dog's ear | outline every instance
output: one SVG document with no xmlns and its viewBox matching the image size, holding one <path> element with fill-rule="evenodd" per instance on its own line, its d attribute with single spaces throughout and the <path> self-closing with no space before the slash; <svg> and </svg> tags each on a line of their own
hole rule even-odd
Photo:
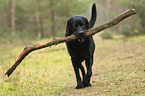
<svg viewBox="0 0 145 96">
<path fill-rule="evenodd" d="M 66 28 L 66 32 L 65 37 L 70 36 L 72 33 L 70 27 L 70 20 L 68 20 L 67 23 Z"/>
</svg>

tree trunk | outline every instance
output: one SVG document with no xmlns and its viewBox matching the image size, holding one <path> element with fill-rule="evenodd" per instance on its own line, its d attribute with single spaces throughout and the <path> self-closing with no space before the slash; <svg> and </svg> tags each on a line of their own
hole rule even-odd
<svg viewBox="0 0 145 96">
<path fill-rule="evenodd" d="M 55 31 L 55 16 L 54 7 L 54 3 L 53 2 L 55 1 L 51 0 L 50 1 L 50 6 L 51 10 L 50 8 L 51 14 L 51 31 L 54 38 L 56 34 Z"/>
<path fill-rule="evenodd" d="M 11 30 L 14 36 L 16 34 L 15 31 L 15 10 L 14 6 L 15 8 L 14 1 L 15 0 L 10 0 L 10 24 Z"/>
<path fill-rule="evenodd" d="M 41 28 L 40 19 L 38 7 L 36 7 L 35 10 L 35 15 L 37 28 L 37 35 L 40 40 L 42 36 L 41 32 Z"/>
<path fill-rule="evenodd" d="M 40 26 L 41 34 L 41 38 L 45 37 L 44 36 L 44 27 L 43 24 L 44 26 L 43 21 L 43 17 L 44 16 L 40 15 Z M 41 12 L 41 7 L 40 10 Z"/>
</svg>

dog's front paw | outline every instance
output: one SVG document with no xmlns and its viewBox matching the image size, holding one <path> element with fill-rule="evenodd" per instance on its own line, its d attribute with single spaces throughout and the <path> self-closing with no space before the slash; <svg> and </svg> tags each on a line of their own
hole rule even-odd
<svg viewBox="0 0 145 96">
<path fill-rule="evenodd" d="M 93 86 L 89 83 L 83 83 L 83 86 L 86 87 Z"/>
<path fill-rule="evenodd" d="M 84 88 L 83 84 L 81 83 L 79 84 L 77 84 L 76 89 L 79 89 Z"/>
<path fill-rule="evenodd" d="M 85 75 L 83 79 L 83 86 L 86 87 L 92 86 L 90 83 L 90 76 L 86 75 Z"/>
<path fill-rule="evenodd" d="M 93 86 L 89 83 L 87 87 L 91 86 Z"/>
</svg>

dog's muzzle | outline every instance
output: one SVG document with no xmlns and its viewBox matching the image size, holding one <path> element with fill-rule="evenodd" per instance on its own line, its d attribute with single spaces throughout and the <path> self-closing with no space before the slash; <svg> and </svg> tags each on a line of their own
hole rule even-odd
<svg viewBox="0 0 145 96">
<path fill-rule="evenodd" d="M 79 34 L 78 39 L 79 37 L 78 41 L 82 43 L 86 40 L 84 40 L 85 32 L 83 31 L 79 31 Z"/>
</svg>

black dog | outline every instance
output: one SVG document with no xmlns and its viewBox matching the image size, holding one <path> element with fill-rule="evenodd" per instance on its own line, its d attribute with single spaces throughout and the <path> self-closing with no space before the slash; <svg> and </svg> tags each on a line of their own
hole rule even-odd
<svg viewBox="0 0 145 96">
<path fill-rule="evenodd" d="M 71 57 L 71 59 L 74 69 L 76 75 L 77 83 L 76 89 L 79 89 L 84 87 L 91 86 L 90 81 L 90 80 L 92 73 L 93 58 L 93 54 L 95 49 L 95 45 L 92 36 L 85 37 L 87 30 L 93 27 L 95 23 L 97 14 L 96 9 L 96 7 L 95 2 L 92 7 L 92 14 L 90 22 L 85 18 L 81 16 L 74 16 L 70 18 L 67 22 L 66 31 L 65 37 L 70 36 L 72 34 L 73 34 L 78 37 L 78 40 L 71 41 L 66 43 L 68 51 Z M 87 73 L 86 74 L 84 68 L 81 63 L 85 60 L 85 64 L 87 69 Z M 79 69 L 81 70 L 83 78 L 83 80 L 81 80 L 80 73 L 79 74 Z"/>
</svg>

